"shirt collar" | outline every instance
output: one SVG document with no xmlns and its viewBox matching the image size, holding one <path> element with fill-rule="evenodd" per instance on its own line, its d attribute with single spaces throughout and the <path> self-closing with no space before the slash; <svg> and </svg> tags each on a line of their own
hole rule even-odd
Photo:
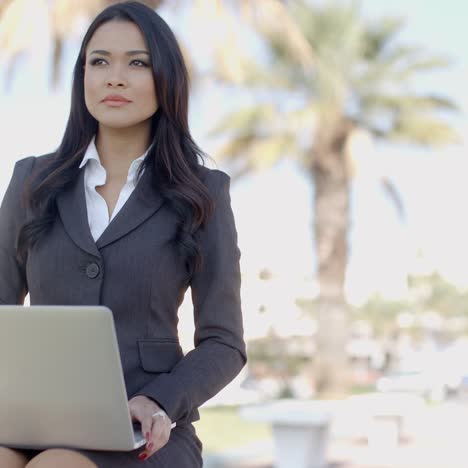
<svg viewBox="0 0 468 468">
<path fill-rule="evenodd" d="M 89 144 L 81 162 L 79 168 L 84 167 L 88 161 L 93 160 L 97 161 L 99 167 L 103 167 L 101 163 L 100 159 L 95 143 L 95 137 L 94 135 Z M 139 167 L 142 163 L 146 156 L 149 150 L 149 147 L 144 154 L 133 160 L 129 168 L 127 180 L 128 181 L 132 180 L 135 181 L 136 175 Z"/>
</svg>

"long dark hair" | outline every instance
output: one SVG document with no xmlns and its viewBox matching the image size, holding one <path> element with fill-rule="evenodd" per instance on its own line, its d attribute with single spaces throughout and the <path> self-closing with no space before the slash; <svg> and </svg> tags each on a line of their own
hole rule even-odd
<svg viewBox="0 0 468 468">
<path fill-rule="evenodd" d="M 202 259 L 195 232 L 207 221 L 213 210 L 213 202 L 199 175 L 200 166 L 204 165 L 204 154 L 191 137 L 188 122 L 189 77 L 180 48 L 172 31 L 162 18 L 150 8 L 138 2 L 132 1 L 112 5 L 103 10 L 94 20 L 84 36 L 73 74 L 71 109 L 63 138 L 60 145 L 44 167 L 38 167 L 25 192 L 25 201 L 35 217 L 21 228 L 18 239 L 17 258 L 24 265 L 28 251 L 51 227 L 57 215 L 56 198 L 59 193 L 73 183 L 78 176 L 80 163 L 88 145 L 98 129 L 98 123 L 86 108 L 84 97 L 84 68 L 86 47 L 97 28 L 108 21 L 131 21 L 138 26 L 146 42 L 150 55 L 159 108 L 152 117 L 150 149 L 138 172 L 138 177 L 144 168 L 151 171 L 153 182 L 169 205 L 176 213 L 178 220 L 177 234 L 173 240 L 185 261 L 188 278 L 201 267 Z"/>
</svg>

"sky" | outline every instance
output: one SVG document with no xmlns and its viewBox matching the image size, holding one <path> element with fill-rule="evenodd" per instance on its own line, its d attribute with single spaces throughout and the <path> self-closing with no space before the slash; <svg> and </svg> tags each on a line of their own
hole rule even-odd
<svg viewBox="0 0 468 468">
<path fill-rule="evenodd" d="M 377 149 L 383 161 L 387 172 L 400 190 L 407 212 L 407 219 L 403 227 L 404 246 L 412 251 L 419 248 L 426 257 L 416 262 L 414 258 L 408 258 L 409 266 L 415 270 L 437 268 L 449 279 L 463 287 L 468 287 L 466 238 L 468 233 L 468 224 L 464 215 L 467 207 L 468 194 L 467 187 L 467 131 L 468 91 L 466 87 L 468 75 L 468 51 L 465 46 L 468 36 L 465 20 L 468 16 L 468 3 L 455 0 L 440 1 L 436 0 L 423 1 L 419 0 L 385 2 L 373 0 L 364 2 L 366 14 L 371 18 L 387 13 L 405 17 L 407 26 L 401 36 L 403 40 L 419 44 L 436 53 L 448 56 L 452 61 L 452 66 L 444 72 L 438 72 L 420 81 L 421 90 L 429 90 L 452 98 L 462 108 L 456 123 L 464 143 L 458 147 L 450 147 L 431 151 L 411 148 L 386 147 Z M 392 252 L 396 255 L 399 250 L 397 246 Z"/>
<path fill-rule="evenodd" d="M 401 297 L 406 291 L 406 276 L 409 271 L 428 271 L 437 268 L 450 280 L 468 288 L 468 224 L 466 217 L 468 196 L 466 144 L 459 146 L 430 151 L 401 146 L 368 146 L 359 157 L 371 159 L 366 172 L 359 173 L 353 182 L 352 205 L 351 255 L 347 278 L 347 290 L 350 300 L 358 303 L 377 291 L 388 297 Z M 252 175 L 232 184 L 231 193 L 242 255 L 242 266 L 245 276 L 254 278 L 260 269 L 269 268 L 289 291 L 311 288 L 315 264 L 312 236 L 312 214 L 313 191 L 308 177 L 292 161 L 286 161 L 262 174 Z M 78 27 L 74 39 L 66 44 L 62 87 L 55 93 L 48 92 L 50 48 L 44 29 L 48 25 L 36 17 L 29 27 L 33 30 L 35 48 L 29 56 L 20 61 L 10 88 L 6 91 L 2 62 L 0 60 L 0 120 L 2 131 L 2 170 L 0 174 L 0 195 L 5 191 L 15 161 L 26 156 L 43 154 L 56 148 L 63 134 L 69 107 L 69 81 L 82 30 Z M 394 0 L 390 2 L 379 0 L 363 0 L 363 12 L 371 20 L 378 15 L 393 14 L 406 17 L 407 27 L 402 34 L 402 39 L 420 44 L 432 51 L 448 55 L 455 62 L 450 70 L 432 75 L 419 82 L 421 89 L 429 89 L 454 98 L 464 111 L 455 121 L 461 132 L 465 134 L 468 97 L 466 86 L 468 75 L 468 33 L 465 22 L 468 17 L 468 4 L 459 0 Z M 200 146 L 209 152 L 215 149 L 206 133 L 231 105 L 223 89 L 205 85 L 191 98 L 190 121 L 193 134 Z M 199 64 L 208 59 L 209 45 L 222 31 L 212 22 L 209 29 L 202 21 L 190 21 L 178 11 L 168 10 L 160 13 L 183 41 Z M 405 204 L 406 218 L 401 220 L 376 178 L 381 173 L 387 174 L 395 184 Z"/>
</svg>

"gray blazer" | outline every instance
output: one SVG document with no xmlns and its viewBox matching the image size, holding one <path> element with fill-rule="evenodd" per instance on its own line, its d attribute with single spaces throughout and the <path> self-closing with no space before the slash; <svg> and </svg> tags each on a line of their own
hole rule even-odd
<svg viewBox="0 0 468 468">
<path fill-rule="evenodd" d="M 230 179 L 223 171 L 202 168 L 203 179 L 216 204 L 214 215 L 199 233 L 204 261 L 204 268 L 193 276 L 190 286 L 194 308 L 195 334 L 194 340 L 195 348 L 184 356 L 178 340 L 177 313 L 188 285 L 183 282 L 184 267 L 168 242 L 176 231 L 176 217 L 150 182 L 151 173 L 146 169 L 129 199 L 96 242 L 92 238 L 88 223 L 84 187 L 84 168 L 80 170 L 76 183 L 57 197 L 58 214 L 50 231 L 30 250 L 24 271 L 15 260 L 16 238 L 20 227 L 31 215 L 21 202 L 21 193 L 28 175 L 52 156 L 28 157 L 17 162 L 0 209 L 0 304 L 22 304 L 29 290 L 31 305 L 106 305 L 113 311 L 128 399 L 138 395 L 146 395 L 159 403 L 173 421 L 183 424 L 199 419 L 197 408 L 220 390 L 237 375 L 246 362 L 240 299 L 240 252 L 237 245 L 237 234 L 229 196 Z"/>
</svg>

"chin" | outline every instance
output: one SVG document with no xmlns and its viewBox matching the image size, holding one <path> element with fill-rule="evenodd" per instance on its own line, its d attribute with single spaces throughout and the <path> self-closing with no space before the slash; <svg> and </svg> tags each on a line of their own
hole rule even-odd
<svg viewBox="0 0 468 468">
<path fill-rule="evenodd" d="M 137 126 L 143 123 L 143 121 L 137 120 L 130 120 L 122 118 L 118 119 L 105 119 L 96 118 L 100 126 L 117 129 L 121 129 L 133 127 Z"/>
</svg>

